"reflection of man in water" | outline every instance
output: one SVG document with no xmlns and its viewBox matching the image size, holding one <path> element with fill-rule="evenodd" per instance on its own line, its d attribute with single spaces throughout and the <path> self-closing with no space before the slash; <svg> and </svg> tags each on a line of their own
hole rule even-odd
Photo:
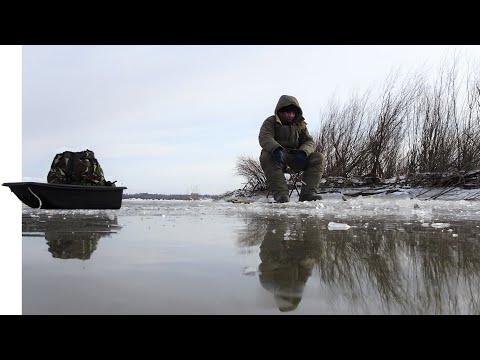
<svg viewBox="0 0 480 360">
<path fill-rule="evenodd" d="M 259 279 L 262 286 L 267 290 L 273 293 L 276 304 L 281 312 L 287 312 L 296 309 L 302 298 L 304 288 L 306 283 L 312 272 L 314 261 L 310 253 L 310 248 L 302 238 L 301 218 L 299 222 L 291 221 L 273 221 L 268 224 L 266 233 L 260 248 L 260 258 L 262 262 L 259 266 Z"/>
</svg>

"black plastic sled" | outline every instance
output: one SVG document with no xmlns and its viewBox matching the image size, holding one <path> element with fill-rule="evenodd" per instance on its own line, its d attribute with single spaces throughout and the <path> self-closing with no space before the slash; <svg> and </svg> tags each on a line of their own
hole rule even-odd
<svg viewBox="0 0 480 360">
<path fill-rule="evenodd" d="M 44 183 L 32 182 L 19 182 L 17 183 L 3 183 L 2 185 L 8 187 L 23 203 L 32 208 L 49 209 L 117 209 L 121 208 L 123 190 L 127 187 L 103 186 L 92 186 Z"/>
</svg>

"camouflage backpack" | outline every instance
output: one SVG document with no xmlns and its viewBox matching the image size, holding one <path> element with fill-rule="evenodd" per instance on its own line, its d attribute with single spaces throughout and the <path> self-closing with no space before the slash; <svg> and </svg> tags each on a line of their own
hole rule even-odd
<svg viewBox="0 0 480 360">
<path fill-rule="evenodd" d="M 56 154 L 47 177 L 47 183 L 60 184 L 85 185 L 110 186 L 114 186 L 114 183 L 105 180 L 103 171 L 98 161 L 95 157 L 93 151 L 87 149 L 87 150 L 79 152 L 66 151 L 62 153 Z"/>
</svg>

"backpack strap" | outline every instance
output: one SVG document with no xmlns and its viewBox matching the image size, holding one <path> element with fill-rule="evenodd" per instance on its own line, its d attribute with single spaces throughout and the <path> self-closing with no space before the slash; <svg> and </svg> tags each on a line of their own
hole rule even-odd
<svg viewBox="0 0 480 360">
<path fill-rule="evenodd" d="M 71 183 L 74 165 L 75 154 L 71 152 L 68 151 L 63 153 L 64 157 L 67 155 L 68 155 L 68 162 L 66 170 L 66 184 L 70 184 Z"/>
<path fill-rule="evenodd" d="M 89 183 L 93 177 L 94 173 L 94 170 L 96 163 L 97 162 L 93 152 L 91 150 L 87 149 L 86 150 L 82 152 L 85 161 L 89 160 L 88 161 L 88 179 Z"/>
<path fill-rule="evenodd" d="M 91 165 L 89 171 L 89 175 L 91 180 L 93 178 L 94 174 L 95 167 L 98 167 L 98 161 L 97 159 L 93 157 L 89 157 L 90 165 Z"/>
</svg>

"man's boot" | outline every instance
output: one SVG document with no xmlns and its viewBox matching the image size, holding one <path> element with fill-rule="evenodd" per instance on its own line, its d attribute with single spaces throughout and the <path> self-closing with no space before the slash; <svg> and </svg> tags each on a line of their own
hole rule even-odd
<svg viewBox="0 0 480 360">
<path fill-rule="evenodd" d="M 288 195 L 282 194 L 278 194 L 280 195 L 274 196 L 274 200 L 278 203 L 284 203 L 289 202 L 289 198 Z"/>
<path fill-rule="evenodd" d="M 322 200 L 322 199 L 321 195 L 313 193 L 308 193 L 304 194 L 300 194 L 299 199 L 300 202 L 307 201 L 311 201 Z"/>
<path fill-rule="evenodd" d="M 311 201 L 322 200 L 322 197 L 316 193 L 320 182 L 324 165 L 324 158 L 321 153 L 313 152 L 308 158 L 308 167 L 304 170 L 302 179 L 304 184 L 300 193 L 299 200 L 300 202 L 307 201 Z"/>
</svg>

